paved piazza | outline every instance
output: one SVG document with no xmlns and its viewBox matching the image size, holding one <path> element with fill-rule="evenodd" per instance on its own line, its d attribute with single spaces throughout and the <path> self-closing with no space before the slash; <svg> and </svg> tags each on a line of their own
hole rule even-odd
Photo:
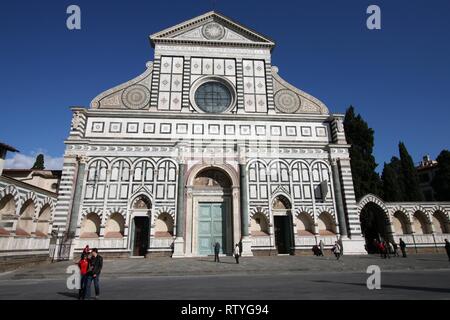
<svg viewBox="0 0 450 320">
<path fill-rule="evenodd" d="M 296 300 L 311 299 L 450 299 L 450 263 L 445 255 L 413 255 L 405 259 L 401 258 L 382 259 L 377 256 L 344 256 L 338 262 L 330 256 L 320 257 L 302 256 L 256 257 L 242 259 L 240 264 L 236 265 L 231 257 L 224 257 L 220 264 L 214 263 L 212 258 L 174 259 L 166 258 L 106 260 L 101 278 L 101 299 L 140 299 L 163 300 L 179 299 L 183 300 L 206 299 L 264 299 Z M 0 274 L 0 299 L 39 299 L 74 300 L 76 295 L 75 291 L 67 289 L 65 271 L 71 262 L 61 262 L 26 267 L 10 272 Z M 378 265 L 381 270 L 381 290 L 368 290 L 366 286 L 368 276 L 366 272 L 368 265 Z"/>
</svg>

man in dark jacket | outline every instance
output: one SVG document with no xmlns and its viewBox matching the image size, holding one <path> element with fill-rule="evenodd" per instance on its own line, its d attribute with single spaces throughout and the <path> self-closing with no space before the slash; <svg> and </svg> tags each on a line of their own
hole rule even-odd
<svg viewBox="0 0 450 320">
<path fill-rule="evenodd" d="M 402 255 L 405 259 L 407 257 L 406 250 L 406 244 L 402 239 L 401 237 L 399 240 L 399 243 L 402 254 Z"/>
<path fill-rule="evenodd" d="M 95 299 L 98 299 L 99 293 L 100 295 L 99 280 L 100 275 L 103 265 L 103 259 L 98 253 L 98 252 L 97 248 L 93 248 L 95 249 L 92 249 L 92 256 L 89 263 L 89 268 L 88 277 L 86 285 L 86 290 L 85 295 L 86 299 L 90 299 L 91 293 L 91 285 L 92 281 L 94 281 L 95 293 Z"/>
<path fill-rule="evenodd" d="M 445 248 L 447 255 L 449 259 L 450 262 L 450 243 L 447 238 L 446 240 L 445 238 Z"/>
<path fill-rule="evenodd" d="M 218 242 L 216 242 L 214 246 L 214 250 L 215 260 L 213 261 L 217 262 L 220 262 L 219 258 L 220 248 L 220 243 Z"/>
</svg>

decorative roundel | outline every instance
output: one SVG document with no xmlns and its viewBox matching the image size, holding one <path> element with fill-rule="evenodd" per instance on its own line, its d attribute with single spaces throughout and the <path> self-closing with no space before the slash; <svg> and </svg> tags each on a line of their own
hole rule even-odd
<svg viewBox="0 0 450 320">
<path fill-rule="evenodd" d="M 277 109 L 281 112 L 286 113 L 294 113 L 300 109 L 301 103 L 300 99 L 294 92 L 287 90 L 281 90 L 276 93 L 275 98 L 275 105 Z"/>
<path fill-rule="evenodd" d="M 141 109 L 148 105 L 150 98 L 150 92 L 145 86 L 141 85 L 133 85 L 124 90 L 122 96 L 122 100 L 125 106 L 131 109 Z"/>
<path fill-rule="evenodd" d="M 202 32 L 204 37 L 209 40 L 219 40 L 223 38 L 225 34 L 225 30 L 224 27 L 217 23 L 213 22 L 207 24 L 202 28 Z"/>
</svg>

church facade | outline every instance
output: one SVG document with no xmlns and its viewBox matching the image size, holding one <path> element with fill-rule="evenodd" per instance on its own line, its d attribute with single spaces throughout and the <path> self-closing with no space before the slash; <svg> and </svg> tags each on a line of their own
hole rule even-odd
<svg viewBox="0 0 450 320">
<path fill-rule="evenodd" d="M 150 36 L 155 58 L 138 77 L 102 93 L 92 100 L 90 108 L 74 108 L 70 134 L 66 141 L 63 174 L 52 227 L 74 239 L 74 253 L 78 254 L 85 245 L 99 248 L 104 255 L 123 256 L 172 255 L 176 257 L 206 256 L 212 253 L 214 243 L 220 242 L 222 254 L 231 254 L 235 244 L 241 245 L 243 255 L 301 254 L 322 240 L 328 247 L 340 240 L 345 254 L 366 254 L 361 229 L 358 204 L 355 198 L 351 173 L 349 150 L 343 127 L 343 115 L 331 113 L 323 102 L 285 81 L 271 62 L 271 54 L 275 44 L 272 40 L 215 12 L 210 12 Z"/>
</svg>

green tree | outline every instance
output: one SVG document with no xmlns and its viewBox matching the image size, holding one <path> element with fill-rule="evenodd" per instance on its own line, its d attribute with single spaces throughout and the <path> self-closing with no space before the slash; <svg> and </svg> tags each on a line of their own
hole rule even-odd
<svg viewBox="0 0 450 320">
<path fill-rule="evenodd" d="M 416 167 L 415 167 L 412 159 L 405 146 L 403 142 L 399 142 L 399 150 L 401 170 L 401 180 L 403 181 L 404 189 L 404 194 L 403 201 L 423 201 L 424 198 L 421 190 L 419 184 Z"/>
<path fill-rule="evenodd" d="M 35 162 L 32 168 L 30 169 L 37 170 L 44 170 L 45 168 L 44 160 L 44 156 L 43 154 L 39 154 L 36 158 Z"/>
<path fill-rule="evenodd" d="M 375 170 L 378 165 L 377 164 L 373 155 L 374 139 L 374 130 L 368 126 L 368 125 L 360 115 L 356 115 L 353 106 L 351 106 L 347 109 L 344 121 L 344 125 L 347 141 L 351 146 L 350 150 L 351 166 L 356 198 L 358 199 L 369 193 L 375 194 L 381 197 L 382 188 L 380 176 L 378 174 Z"/>
<path fill-rule="evenodd" d="M 432 186 L 435 193 L 435 196 L 438 201 L 450 201 L 450 150 L 443 150 L 436 159 L 438 163 L 438 168 L 432 182 Z"/>
<path fill-rule="evenodd" d="M 399 201 L 403 201 L 404 197 L 404 188 L 400 173 L 401 172 L 400 168 L 401 168 L 400 160 L 396 157 L 392 157 L 390 163 L 384 163 L 383 171 L 381 177 L 383 185 L 383 199 L 386 201 L 396 202 Z"/>
</svg>

